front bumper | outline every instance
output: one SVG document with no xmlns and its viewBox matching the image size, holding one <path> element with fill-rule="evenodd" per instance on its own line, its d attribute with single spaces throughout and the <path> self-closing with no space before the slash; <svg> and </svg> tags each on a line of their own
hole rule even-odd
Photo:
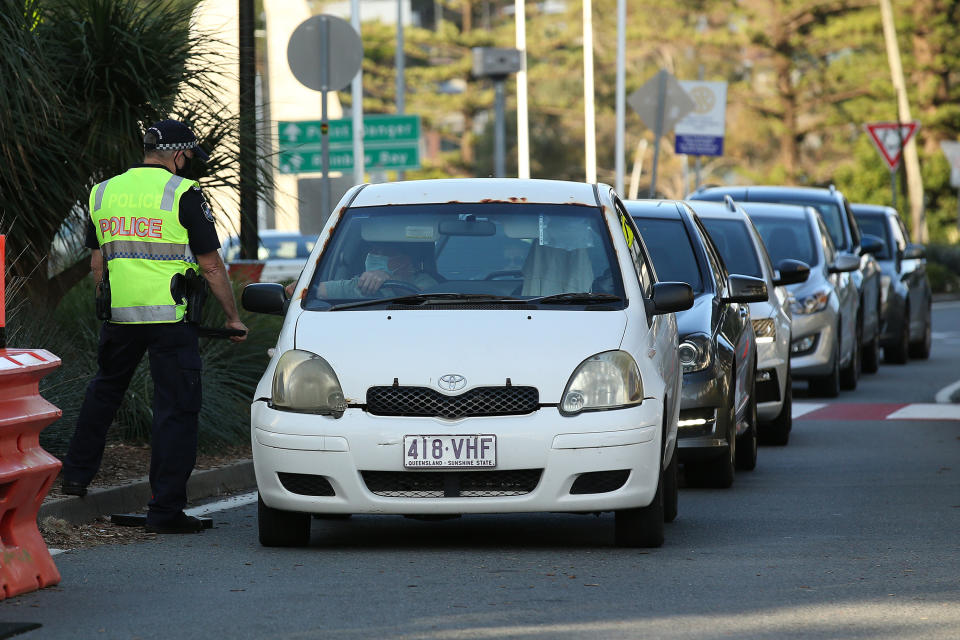
<svg viewBox="0 0 960 640">
<path fill-rule="evenodd" d="M 801 379 L 831 374 L 834 365 L 833 358 L 840 351 L 836 349 L 837 333 L 837 317 L 831 309 L 827 308 L 821 311 L 807 315 L 795 313 L 792 320 L 792 337 L 794 345 L 806 337 L 815 336 L 815 343 L 809 350 L 799 353 L 791 353 L 791 372 L 793 377 Z"/>
<path fill-rule="evenodd" d="M 571 418 L 562 417 L 556 408 L 543 408 L 529 415 L 455 419 L 374 417 L 360 409 L 348 409 L 341 419 L 273 410 L 265 401 L 254 401 L 251 410 L 253 458 L 259 493 L 266 505 L 282 510 L 327 514 L 441 514 L 542 512 L 593 512 L 646 506 L 653 500 L 659 479 L 661 445 L 662 403 L 649 399 L 636 408 L 587 413 Z M 485 495 L 477 497 L 439 497 L 385 496 L 373 492 L 364 479 L 364 472 L 394 472 L 387 477 L 402 478 L 415 474 L 458 473 L 454 470 L 431 471 L 407 470 L 403 467 L 403 436 L 418 434 L 494 434 L 497 438 L 497 465 L 492 471 L 542 470 L 533 489 L 522 495 Z M 581 474 L 628 470 L 626 481 L 614 490 L 582 494 L 570 493 Z M 334 495 L 306 495 L 288 490 L 279 474 L 323 477 Z M 481 475 L 486 470 L 470 468 L 463 470 Z"/>
<path fill-rule="evenodd" d="M 775 419 L 781 412 L 786 389 L 787 374 L 789 367 L 789 344 L 785 350 L 779 341 L 767 342 L 757 342 L 758 359 L 757 364 L 757 376 L 755 384 L 755 391 L 757 395 L 757 413 L 759 421 L 769 421 Z"/>
<path fill-rule="evenodd" d="M 729 430 L 729 415 L 731 411 L 725 399 L 731 397 L 732 393 L 727 387 L 727 378 L 722 375 L 722 371 L 715 363 L 702 371 L 683 374 L 680 413 L 678 427 L 678 441 L 679 461 L 683 462 L 723 455 L 728 445 L 727 434 Z"/>
</svg>

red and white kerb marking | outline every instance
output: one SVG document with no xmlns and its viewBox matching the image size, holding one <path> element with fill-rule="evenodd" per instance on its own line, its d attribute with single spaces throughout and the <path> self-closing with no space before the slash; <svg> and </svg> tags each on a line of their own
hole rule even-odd
<svg viewBox="0 0 960 640">
<path fill-rule="evenodd" d="M 813 420 L 960 420 L 960 404 L 922 403 L 821 403 L 793 402 L 792 415 L 794 419 Z"/>
</svg>

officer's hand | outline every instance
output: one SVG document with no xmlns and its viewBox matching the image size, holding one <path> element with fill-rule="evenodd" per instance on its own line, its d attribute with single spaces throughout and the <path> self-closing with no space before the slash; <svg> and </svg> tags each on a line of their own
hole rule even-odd
<svg viewBox="0 0 960 640">
<path fill-rule="evenodd" d="M 244 331 L 244 335 L 240 336 L 233 336 L 229 339 L 234 342 L 242 342 L 246 340 L 247 336 L 248 329 L 243 322 L 238 320 L 234 322 L 226 322 L 225 326 L 230 329 L 235 329 Z"/>
<path fill-rule="evenodd" d="M 379 269 L 374 271 L 367 271 L 360 275 L 358 279 L 358 287 L 363 294 L 368 295 L 372 294 L 379 290 L 384 281 L 389 280 L 389 274 L 385 271 Z"/>
</svg>

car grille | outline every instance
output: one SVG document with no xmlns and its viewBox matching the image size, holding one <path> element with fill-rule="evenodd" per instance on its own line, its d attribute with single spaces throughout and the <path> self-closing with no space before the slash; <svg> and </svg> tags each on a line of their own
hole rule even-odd
<svg viewBox="0 0 960 640">
<path fill-rule="evenodd" d="M 453 472 L 365 471 L 360 472 L 368 489 L 374 494 L 385 497 L 419 498 L 472 497 L 493 497 L 516 496 L 528 494 L 536 488 L 542 474 L 542 469 L 524 469 L 520 470 Z"/>
<path fill-rule="evenodd" d="M 626 482 L 630 474 L 630 470 L 618 470 L 614 471 L 592 472 L 582 474 L 575 480 L 570 490 L 570 494 L 595 494 L 611 492 L 621 488 Z"/>
<path fill-rule="evenodd" d="M 367 389 L 366 410 L 373 415 L 438 417 L 452 419 L 475 416 L 521 415 L 535 412 L 539 407 L 539 395 L 536 387 L 518 386 L 494 387 L 479 387 L 455 396 L 448 396 L 425 387 L 380 386 Z"/>
<path fill-rule="evenodd" d="M 311 496 L 336 496 L 335 492 L 328 479 L 324 476 L 319 475 L 278 472 L 278 478 L 283 487 L 288 491 L 295 494 Z"/>
</svg>

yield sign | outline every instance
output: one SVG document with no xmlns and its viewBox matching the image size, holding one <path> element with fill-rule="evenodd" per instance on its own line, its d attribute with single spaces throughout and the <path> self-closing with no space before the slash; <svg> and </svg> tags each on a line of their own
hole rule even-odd
<svg viewBox="0 0 960 640">
<path fill-rule="evenodd" d="M 919 123 L 915 121 L 910 123 L 881 122 L 865 124 L 865 128 L 874 144 L 886 162 L 890 170 L 896 170 L 900 162 L 903 148 L 913 136 L 919 127 Z"/>
</svg>

